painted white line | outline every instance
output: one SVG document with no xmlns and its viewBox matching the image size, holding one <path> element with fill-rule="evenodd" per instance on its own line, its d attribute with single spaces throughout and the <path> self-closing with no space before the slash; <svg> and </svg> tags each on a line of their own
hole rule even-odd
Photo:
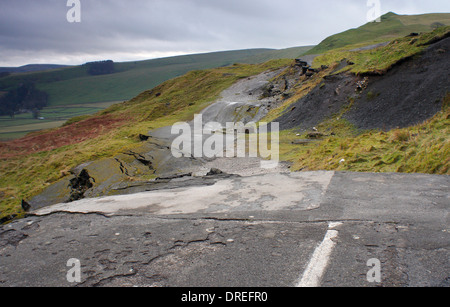
<svg viewBox="0 0 450 307">
<path fill-rule="evenodd" d="M 319 287 L 321 279 L 328 265 L 331 254 L 336 244 L 333 240 L 338 236 L 338 231 L 334 229 L 343 223 L 330 223 L 329 228 L 322 243 L 317 247 L 300 281 L 297 285 L 297 287 Z"/>
</svg>

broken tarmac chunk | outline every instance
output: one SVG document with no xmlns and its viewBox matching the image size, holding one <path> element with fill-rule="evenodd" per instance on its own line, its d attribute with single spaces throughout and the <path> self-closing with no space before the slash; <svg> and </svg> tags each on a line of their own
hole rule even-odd
<svg viewBox="0 0 450 307">
<path fill-rule="evenodd" d="M 31 205 L 27 202 L 24 200 L 23 199 L 21 205 L 23 210 L 26 212 L 27 212 L 31 209 Z"/>
<path fill-rule="evenodd" d="M 224 172 L 219 169 L 215 168 L 211 168 L 209 172 L 205 175 L 207 176 L 211 176 L 224 174 Z"/>
<path fill-rule="evenodd" d="M 182 178 L 187 177 L 192 177 L 192 173 L 190 172 L 191 173 L 174 174 L 166 175 L 158 177 L 154 180 L 157 181 L 170 180 Z"/>
<path fill-rule="evenodd" d="M 150 137 L 146 135 L 140 134 L 139 133 L 139 137 L 140 141 L 147 141 Z"/>
<path fill-rule="evenodd" d="M 297 66 L 308 66 L 308 63 L 307 62 L 302 60 L 303 59 L 295 59 L 295 62 Z"/>
<path fill-rule="evenodd" d="M 291 142 L 294 145 L 304 145 L 309 144 L 313 142 L 314 142 L 314 140 L 308 139 L 297 139 L 299 140 L 295 140 Z"/>
<path fill-rule="evenodd" d="M 70 198 L 69 198 L 68 202 L 70 202 L 78 200 L 85 198 L 84 197 L 85 192 L 93 187 L 93 182 L 95 182 L 95 179 L 91 177 L 86 169 L 83 169 L 78 176 L 70 180 L 70 184 L 69 186 L 71 190 Z"/>
</svg>

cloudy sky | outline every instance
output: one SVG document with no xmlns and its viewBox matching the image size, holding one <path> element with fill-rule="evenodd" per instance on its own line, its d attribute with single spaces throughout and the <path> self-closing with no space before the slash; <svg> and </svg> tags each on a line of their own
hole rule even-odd
<svg viewBox="0 0 450 307">
<path fill-rule="evenodd" d="M 67 6 L 67 0 L 0 0 L 0 66 L 19 66 L 32 63 L 79 64 L 94 60 L 111 59 L 115 61 L 130 61 L 192 53 L 253 48 L 283 48 L 317 44 L 327 36 L 367 23 L 368 0 L 347 0 L 343 1 L 327 0 L 314 1 L 294 0 L 79 0 L 81 7 L 80 14 L 81 22 L 69 23 L 66 16 L 71 7 Z M 450 0 L 380 0 L 382 14 L 391 11 L 401 14 L 417 14 L 437 12 L 450 12 Z"/>
</svg>

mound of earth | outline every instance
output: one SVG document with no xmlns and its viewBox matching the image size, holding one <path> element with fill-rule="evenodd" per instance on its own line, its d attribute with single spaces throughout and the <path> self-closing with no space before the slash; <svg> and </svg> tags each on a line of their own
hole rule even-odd
<svg viewBox="0 0 450 307">
<path fill-rule="evenodd" d="M 307 130 L 336 114 L 343 114 L 343 117 L 358 128 L 363 129 L 378 129 L 389 130 L 398 127 L 402 128 L 414 125 L 429 119 L 442 109 L 442 101 L 450 87 L 449 73 L 450 69 L 450 38 L 446 38 L 431 45 L 422 55 L 406 59 L 394 67 L 384 75 L 357 76 L 349 73 L 332 74 L 325 77 L 322 83 L 305 96 L 293 104 L 275 121 L 280 123 L 280 127 L 284 130 L 296 128 Z"/>
</svg>

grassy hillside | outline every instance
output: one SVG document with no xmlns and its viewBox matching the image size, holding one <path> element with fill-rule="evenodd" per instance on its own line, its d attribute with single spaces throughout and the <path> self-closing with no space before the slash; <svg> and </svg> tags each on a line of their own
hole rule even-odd
<svg viewBox="0 0 450 307">
<path fill-rule="evenodd" d="M 414 173 L 445 174 L 450 175 L 450 110 L 449 106 L 450 95 L 446 96 L 442 111 L 426 122 L 412 127 L 384 132 L 376 130 L 366 131 L 359 131 L 344 120 L 333 119 L 323 123 L 317 128 L 321 131 L 332 130 L 335 135 L 325 137 L 321 140 L 304 145 L 292 145 L 293 141 L 300 138 L 305 138 L 306 134 L 297 137 L 295 131 L 282 131 L 280 148 L 281 159 L 293 162 L 292 171 L 298 171 L 329 170 L 367 172 L 391 172 Z"/>
<path fill-rule="evenodd" d="M 368 23 L 356 29 L 351 29 L 346 31 L 329 37 L 324 40 L 318 45 L 307 52 L 307 54 L 321 54 L 330 50 L 356 44 L 374 44 L 393 40 L 393 39 L 407 35 L 413 32 L 428 32 L 439 26 L 450 25 L 450 14 L 445 13 L 417 15 L 398 15 L 391 12 L 381 16 L 381 22 L 374 22 Z"/>
<path fill-rule="evenodd" d="M 70 169 L 87 161 L 93 161 L 108 157 L 113 157 L 116 153 L 124 152 L 140 145 L 138 134 L 146 134 L 149 130 L 189 120 L 216 99 L 222 91 L 240 79 L 255 75 L 267 70 L 288 66 L 291 60 L 276 60 L 257 65 L 241 64 L 207 70 L 193 71 L 183 76 L 169 80 L 151 90 L 146 91 L 129 101 L 114 105 L 90 117 L 82 117 L 63 127 L 31 134 L 22 139 L 0 144 L 0 217 L 23 214 L 20 205 L 22 199 L 28 199 L 42 191 L 51 184 L 68 175 Z"/>
<path fill-rule="evenodd" d="M 356 74 L 383 74 L 397 63 L 406 58 L 419 54 L 434 40 L 450 36 L 450 26 L 441 27 L 431 32 L 428 32 L 416 37 L 404 37 L 394 40 L 385 46 L 368 50 L 352 51 L 347 47 L 340 48 L 329 51 L 315 58 L 313 66 L 317 68 L 323 65 L 331 65 L 344 59 L 354 64 L 346 66 L 337 72 L 349 71 Z"/>
<path fill-rule="evenodd" d="M 65 65 L 45 64 L 30 64 L 25 66 L 17 67 L 0 67 L 0 73 L 2 72 L 17 73 L 21 73 L 38 72 L 45 71 L 58 69 L 65 68 L 69 67 L 69 65 Z"/>
<path fill-rule="evenodd" d="M 305 46 L 303 47 L 295 47 L 278 50 L 273 50 L 269 51 L 259 54 L 244 58 L 239 61 L 240 63 L 255 64 L 267 62 L 267 61 L 277 59 L 293 59 L 297 58 L 311 50 L 315 46 Z"/>
</svg>

